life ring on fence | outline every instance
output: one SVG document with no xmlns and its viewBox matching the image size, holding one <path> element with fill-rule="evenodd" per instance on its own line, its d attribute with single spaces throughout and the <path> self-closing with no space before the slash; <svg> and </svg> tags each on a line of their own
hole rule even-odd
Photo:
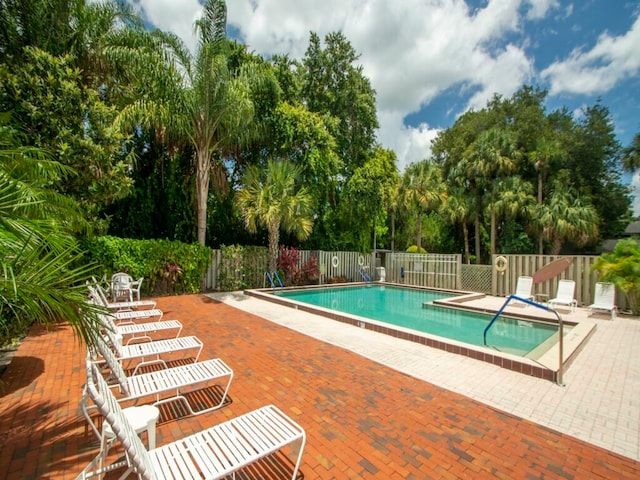
<svg viewBox="0 0 640 480">
<path fill-rule="evenodd" d="M 358 258 L 358 265 L 362 267 L 364 264 L 364 259 L 363 255 L 359 255 Z"/>
<path fill-rule="evenodd" d="M 495 261 L 495 270 L 498 272 L 502 273 L 506 271 L 507 267 L 507 259 L 503 256 L 498 256 Z"/>
<path fill-rule="evenodd" d="M 339 258 L 337 256 L 333 256 L 332 259 L 332 264 L 333 268 L 337 268 L 339 265 Z"/>
</svg>

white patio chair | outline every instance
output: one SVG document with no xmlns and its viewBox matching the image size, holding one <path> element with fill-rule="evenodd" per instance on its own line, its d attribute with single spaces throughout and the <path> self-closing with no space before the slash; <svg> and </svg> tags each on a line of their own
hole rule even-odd
<svg viewBox="0 0 640 480">
<path fill-rule="evenodd" d="M 535 296 L 532 294 L 533 282 L 533 278 L 529 276 L 519 276 L 517 282 L 515 296 L 525 299 L 533 301 Z M 525 302 L 524 304 L 526 307 L 527 305 Z"/>
<path fill-rule="evenodd" d="M 120 299 L 124 299 L 124 301 L 133 302 L 131 286 L 133 279 L 129 274 L 122 272 L 118 272 L 113 274 L 111 278 L 111 284 L 112 300 L 117 303 Z"/>
<path fill-rule="evenodd" d="M 133 296 L 135 293 L 136 299 L 135 301 L 140 301 L 140 292 L 142 283 L 144 279 L 144 277 L 140 277 L 140 278 L 130 283 L 130 290 L 132 298 L 130 299 L 133 301 Z"/>
<path fill-rule="evenodd" d="M 548 301 L 548 305 L 555 308 L 556 305 L 565 305 L 570 307 L 572 314 L 577 306 L 577 301 L 574 297 L 575 289 L 575 281 L 571 280 L 559 280 L 557 289 L 556 298 L 551 299 Z"/>
<path fill-rule="evenodd" d="M 156 305 L 156 302 L 152 300 L 145 300 L 126 302 L 110 302 L 108 298 L 107 294 L 97 281 L 92 277 L 93 287 L 101 298 L 101 303 L 107 308 L 111 310 L 118 310 L 116 311 L 139 309 L 155 309 Z M 89 287 L 91 282 L 86 282 Z"/>
<path fill-rule="evenodd" d="M 113 378 L 117 382 L 113 387 L 118 387 L 123 396 L 117 400 L 121 402 L 140 401 L 146 398 L 154 406 L 179 401 L 191 415 L 197 415 L 218 409 L 224 405 L 233 377 L 233 371 L 220 359 L 213 359 L 200 362 L 192 363 L 136 375 L 127 376 L 122 367 L 113 353 L 104 342 L 97 338 L 95 342 L 95 347 L 103 358 L 105 364 L 109 369 L 109 378 Z M 226 378 L 224 391 L 218 403 L 209 407 L 194 409 L 188 401 L 186 394 L 209 386 Z M 100 434 L 89 413 L 89 409 L 87 393 L 85 387 L 80 405 L 84 415 L 95 434 L 100 438 L 105 436 Z M 97 370 L 99 362 L 92 361 L 95 355 L 88 351 L 87 364 L 87 375 L 101 373 Z"/>
<path fill-rule="evenodd" d="M 588 308 L 590 314 L 592 314 L 594 310 L 602 310 L 609 311 L 612 320 L 616 318 L 617 307 L 615 301 L 615 285 L 611 283 L 598 282 L 595 284 L 594 297 L 594 302 Z"/>
</svg>

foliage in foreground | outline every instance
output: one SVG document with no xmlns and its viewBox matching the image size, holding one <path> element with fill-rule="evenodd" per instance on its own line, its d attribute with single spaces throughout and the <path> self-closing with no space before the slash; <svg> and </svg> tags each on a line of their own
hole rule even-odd
<svg viewBox="0 0 640 480">
<path fill-rule="evenodd" d="M 48 327 L 60 322 L 69 322 L 76 334 L 86 341 L 90 338 L 89 334 L 97 325 L 97 308 L 86 303 L 86 288 L 83 281 L 91 274 L 91 264 L 81 263 L 82 254 L 72 233 L 72 228 L 82 223 L 76 213 L 78 209 L 74 201 L 50 190 L 49 185 L 54 184 L 62 177 L 74 172 L 58 163 L 46 159 L 40 149 L 22 147 L 14 131 L 0 124 L 0 345 L 26 334 L 27 329 L 34 323 L 44 324 Z"/>
<path fill-rule="evenodd" d="M 597 259 L 592 268 L 599 274 L 599 281 L 610 282 L 614 284 L 622 291 L 626 294 L 632 311 L 634 315 L 640 315 L 640 239 L 636 238 L 632 238 L 619 241 L 616 246 L 613 252 L 604 253 Z"/>
</svg>

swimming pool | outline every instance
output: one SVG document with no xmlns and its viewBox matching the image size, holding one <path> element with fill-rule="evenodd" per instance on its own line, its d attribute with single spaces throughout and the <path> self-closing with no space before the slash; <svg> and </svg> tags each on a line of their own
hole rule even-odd
<svg viewBox="0 0 640 480">
<path fill-rule="evenodd" d="M 442 337 L 473 345 L 484 346 L 483 332 L 494 316 L 480 313 L 443 307 L 431 304 L 435 300 L 453 297 L 458 294 L 418 289 L 413 289 L 377 284 L 369 284 L 349 287 L 310 289 L 274 292 L 276 296 L 378 321 L 388 324 Z M 558 330 L 557 325 L 506 317 L 500 317 L 487 334 L 487 346 L 495 350 L 524 357 L 548 342 Z"/>
</svg>

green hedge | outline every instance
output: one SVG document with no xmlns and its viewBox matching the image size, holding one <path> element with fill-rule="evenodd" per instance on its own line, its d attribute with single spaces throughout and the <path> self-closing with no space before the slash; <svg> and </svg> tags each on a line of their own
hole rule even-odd
<svg viewBox="0 0 640 480">
<path fill-rule="evenodd" d="M 177 241 L 159 240 L 141 240 L 120 238 L 111 236 L 103 236 L 83 240 L 83 246 L 87 253 L 89 262 L 97 262 L 99 275 L 106 275 L 109 279 L 113 273 L 120 271 L 128 272 L 134 279 L 144 277 L 142 290 L 145 294 L 156 295 L 182 293 L 195 293 L 200 291 L 202 279 L 206 272 L 210 261 L 211 251 L 208 247 L 197 244 L 188 244 Z"/>
</svg>

